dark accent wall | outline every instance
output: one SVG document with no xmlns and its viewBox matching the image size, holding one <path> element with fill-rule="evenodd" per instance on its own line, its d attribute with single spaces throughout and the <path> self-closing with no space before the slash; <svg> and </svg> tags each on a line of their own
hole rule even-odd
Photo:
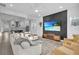
<svg viewBox="0 0 79 59">
<path fill-rule="evenodd" d="M 67 10 L 65 10 L 63 11 L 49 15 L 43 17 L 43 34 L 47 34 L 45 33 L 50 34 L 50 33 L 53 34 L 60 35 L 62 39 L 63 38 L 66 38 L 67 36 Z M 57 19 L 61 21 L 61 31 L 45 31 L 44 28 L 44 22 L 50 21 L 54 19 Z"/>
</svg>

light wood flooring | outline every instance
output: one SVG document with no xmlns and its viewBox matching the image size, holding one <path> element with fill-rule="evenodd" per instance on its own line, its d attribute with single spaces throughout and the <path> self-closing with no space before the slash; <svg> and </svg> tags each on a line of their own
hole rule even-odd
<svg viewBox="0 0 79 59">
<path fill-rule="evenodd" d="M 9 38 L 4 36 L 0 36 L 0 55 L 13 55 L 13 54 L 10 43 Z"/>
</svg>

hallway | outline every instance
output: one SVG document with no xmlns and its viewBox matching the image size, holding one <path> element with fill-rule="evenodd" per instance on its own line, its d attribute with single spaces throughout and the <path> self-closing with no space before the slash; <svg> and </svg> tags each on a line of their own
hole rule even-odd
<svg viewBox="0 0 79 59">
<path fill-rule="evenodd" d="M 10 46 L 9 35 L 7 35 L 8 33 L 3 33 L 3 35 L 1 35 L 2 33 L 0 33 L 0 55 L 12 55 L 13 53 L 12 53 L 11 45 Z M 7 36 L 6 35 L 7 35 Z"/>
</svg>

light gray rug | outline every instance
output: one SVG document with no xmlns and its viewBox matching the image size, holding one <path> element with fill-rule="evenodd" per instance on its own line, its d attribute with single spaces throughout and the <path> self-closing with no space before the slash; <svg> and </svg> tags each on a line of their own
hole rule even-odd
<svg viewBox="0 0 79 59">
<path fill-rule="evenodd" d="M 41 55 L 48 55 L 56 48 L 62 45 L 62 42 L 58 42 L 53 40 L 47 39 L 42 39 L 43 43 L 42 44 L 42 51 Z"/>
</svg>

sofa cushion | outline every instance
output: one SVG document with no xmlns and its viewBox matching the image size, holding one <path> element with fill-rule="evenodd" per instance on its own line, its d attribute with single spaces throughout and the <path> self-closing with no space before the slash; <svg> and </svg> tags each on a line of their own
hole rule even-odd
<svg viewBox="0 0 79 59">
<path fill-rule="evenodd" d="M 32 40 L 31 42 L 32 46 L 39 45 L 37 44 L 42 44 L 42 42 L 39 38 L 38 40 Z"/>
</svg>

